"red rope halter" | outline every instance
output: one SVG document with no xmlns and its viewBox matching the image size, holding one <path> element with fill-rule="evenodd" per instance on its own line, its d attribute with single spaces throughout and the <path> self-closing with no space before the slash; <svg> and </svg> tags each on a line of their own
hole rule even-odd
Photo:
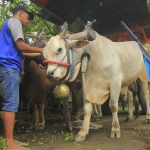
<svg viewBox="0 0 150 150">
<path fill-rule="evenodd" d="M 48 63 L 52 64 L 56 64 L 60 66 L 69 67 L 70 67 L 70 64 L 62 62 L 60 62 L 52 60 L 45 60 L 44 59 L 43 64 L 50 64 Z"/>
</svg>

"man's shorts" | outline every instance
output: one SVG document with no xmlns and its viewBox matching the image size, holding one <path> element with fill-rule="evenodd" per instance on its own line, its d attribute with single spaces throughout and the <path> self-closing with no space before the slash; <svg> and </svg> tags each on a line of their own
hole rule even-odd
<svg viewBox="0 0 150 150">
<path fill-rule="evenodd" d="M 17 112 L 18 111 L 19 101 L 19 90 L 20 76 L 19 71 L 18 73 L 17 69 L 7 68 L 1 65 L 0 66 L 0 87 L 2 96 L 1 109 L 3 111 L 13 112 Z"/>
</svg>

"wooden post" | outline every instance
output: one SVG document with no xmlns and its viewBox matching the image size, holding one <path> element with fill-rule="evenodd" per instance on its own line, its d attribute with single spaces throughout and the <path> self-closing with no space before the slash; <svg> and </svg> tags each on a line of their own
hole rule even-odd
<svg viewBox="0 0 150 150">
<path fill-rule="evenodd" d="M 68 97 L 66 98 L 61 99 L 63 100 L 64 116 L 65 115 L 66 128 L 70 131 L 72 131 L 72 125 L 70 116 L 69 107 L 68 101 Z"/>
</svg>

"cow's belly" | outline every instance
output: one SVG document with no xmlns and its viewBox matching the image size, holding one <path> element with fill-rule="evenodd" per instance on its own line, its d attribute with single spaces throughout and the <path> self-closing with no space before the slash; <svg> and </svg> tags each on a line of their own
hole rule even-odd
<svg viewBox="0 0 150 150">
<path fill-rule="evenodd" d="M 139 76 L 139 72 L 134 75 L 130 77 L 129 75 L 128 78 L 123 78 L 121 87 L 123 87 L 127 86 L 131 84 L 135 81 L 136 81 Z"/>
<path fill-rule="evenodd" d="M 142 71 L 143 66 L 143 62 L 142 61 L 140 62 L 139 60 L 139 62 L 134 65 L 133 63 L 133 65 L 129 67 L 124 69 L 123 72 L 122 87 L 126 86 L 132 83 L 136 80 L 137 80 L 137 79 L 140 75 Z"/>
<path fill-rule="evenodd" d="M 89 103 L 97 104 L 101 104 L 105 103 L 108 99 L 109 95 L 109 90 L 104 90 L 100 89 L 102 90 L 97 90 L 96 92 L 92 91 L 94 92 L 85 92 L 84 95 L 87 101 L 91 102 Z"/>
<path fill-rule="evenodd" d="M 97 80 L 96 78 L 90 78 L 88 82 L 85 83 L 84 96 L 88 102 L 89 101 L 90 103 L 99 104 L 103 104 L 108 99 L 110 91 L 109 88 L 109 82 L 108 84 L 107 80 L 103 80 L 101 79 Z"/>
</svg>

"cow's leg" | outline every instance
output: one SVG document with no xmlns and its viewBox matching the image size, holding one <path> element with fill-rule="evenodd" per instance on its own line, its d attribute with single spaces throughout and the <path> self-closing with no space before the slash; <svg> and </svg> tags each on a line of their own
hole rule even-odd
<svg viewBox="0 0 150 150">
<path fill-rule="evenodd" d="M 33 117 L 34 127 L 37 129 L 39 127 L 37 126 L 39 121 L 38 112 L 37 105 L 37 101 L 33 100 L 31 102 L 33 113 Z"/>
<path fill-rule="evenodd" d="M 129 95 L 129 90 L 132 91 L 132 95 L 135 108 L 135 119 L 139 117 L 139 105 L 138 92 L 137 94 L 138 90 L 138 87 L 136 81 L 135 82 L 129 85 L 128 88 L 128 93 Z M 133 112 L 132 101 L 130 98 L 131 97 L 130 95 L 128 101 L 129 107 L 127 108 L 131 109 L 127 112 L 131 111 L 130 112 L 132 113 Z"/>
<path fill-rule="evenodd" d="M 133 116 L 133 97 L 132 92 L 128 90 L 127 92 L 127 96 L 128 108 L 128 114 L 126 118 L 126 122 L 131 121 Z"/>
<path fill-rule="evenodd" d="M 146 104 L 146 116 L 145 121 L 148 123 L 150 123 L 150 98 L 149 93 L 147 80 L 145 79 L 147 78 L 146 75 L 144 79 L 144 74 L 142 73 L 138 80 L 137 80 L 140 86 L 140 89 L 143 96 L 143 98 Z"/>
<path fill-rule="evenodd" d="M 101 116 L 102 118 L 102 111 L 100 103 L 99 105 L 95 104 L 93 104 L 94 111 L 93 109 L 94 113 L 93 112 L 94 117 L 94 121 L 99 121 L 100 119 Z M 91 116 L 91 118 L 92 118 L 92 117 Z"/>
<path fill-rule="evenodd" d="M 135 118 L 136 120 L 139 116 L 139 100 L 136 92 L 133 92 L 133 98 L 135 109 Z"/>
<path fill-rule="evenodd" d="M 100 104 L 98 105 L 97 106 L 98 112 L 98 116 L 99 118 L 102 117 L 102 108 Z"/>
<path fill-rule="evenodd" d="M 45 128 L 45 124 L 44 113 L 45 99 L 45 95 L 43 95 L 39 97 L 38 100 L 38 109 L 39 119 L 38 126 L 38 130 L 43 130 Z"/>
<path fill-rule="evenodd" d="M 122 137 L 121 136 L 120 129 L 120 127 L 118 119 L 118 101 L 121 89 L 121 83 L 120 85 L 118 84 L 119 85 L 115 84 L 119 82 L 113 82 L 115 83 L 111 84 L 110 89 L 110 99 L 109 106 L 113 116 L 112 125 L 111 134 L 111 138 L 114 138 L 116 136 L 118 138 Z"/>
<path fill-rule="evenodd" d="M 83 111 L 84 109 L 84 118 L 82 126 L 79 132 L 75 138 L 76 143 L 77 142 L 80 142 L 85 141 L 86 137 L 87 133 L 88 135 L 89 130 L 90 120 L 92 112 L 93 105 L 90 103 L 86 101 L 84 104 Z"/>
</svg>

